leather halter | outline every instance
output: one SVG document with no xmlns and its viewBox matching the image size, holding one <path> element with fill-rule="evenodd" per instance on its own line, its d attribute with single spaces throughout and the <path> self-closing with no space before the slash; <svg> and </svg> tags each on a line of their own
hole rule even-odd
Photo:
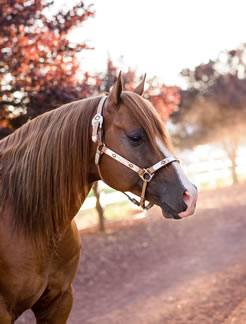
<svg viewBox="0 0 246 324">
<path fill-rule="evenodd" d="M 110 149 L 106 146 L 103 140 L 103 117 L 102 113 L 103 109 L 107 96 L 101 98 L 98 106 L 96 114 L 92 120 L 92 128 L 93 126 L 92 135 L 92 141 L 97 143 L 97 149 L 95 157 L 95 163 L 97 166 L 100 178 L 103 179 L 100 169 L 100 160 L 102 155 L 105 154 L 137 173 L 143 181 L 143 183 L 141 195 L 140 202 L 124 193 L 129 199 L 131 201 L 138 206 L 140 206 L 144 209 L 149 209 L 154 205 L 150 203 L 145 207 L 145 195 L 148 183 L 151 181 L 156 171 L 165 166 L 175 161 L 179 161 L 175 157 L 171 156 L 165 158 L 148 168 L 141 168 L 126 159 Z"/>
</svg>

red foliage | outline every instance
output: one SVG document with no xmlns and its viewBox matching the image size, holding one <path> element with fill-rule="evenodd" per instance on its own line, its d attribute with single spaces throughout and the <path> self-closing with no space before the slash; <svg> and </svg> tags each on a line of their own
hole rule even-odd
<svg viewBox="0 0 246 324">
<path fill-rule="evenodd" d="M 161 116 L 162 120 L 166 122 L 169 118 L 172 113 L 177 110 L 180 103 L 180 88 L 176 86 L 168 86 L 158 81 L 156 77 L 152 79 L 147 81 L 145 87 L 144 97 L 150 100 L 154 106 Z M 107 66 L 107 70 L 105 74 L 100 74 L 99 76 L 102 81 L 101 82 L 100 91 L 109 91 L 111 87 L 114 83 L 116 81 L 119 70 L 113 63 L 109 57 Z M 123 78 L 124 86 L 126 90 L 132 91 L 140 81 L 136 74 L 134 70 L 129 68 L 127 72 L 123 74 Z"/>
<path fill-rule="evenodd" d="M 146 93 L 148 98 L 152 103 L 161 116 L 161 118 L 165 121 L 167 121 L 172 113 L 177 110 L 180 103 L 180 88 L 176 86 L 168 86 L 164 84 L 159 84 L 161 85 L 156 85 L 155 87 L 151 86 L 146 90 Z"/>
<path fill-rule="evenodd" d="M 87 83 L 87 78 L 82 82 L 78 82 L 76 75 L 79 65 L 76 55 L 80 51 L 88 48 L 86 43 L 74 44 L 67 39 L 68 32 L 74 27 L 82 23 L 90 16 L 94 14 L 90 7 L 85 7 L 82 1 L 69 11 L 59 11 L 56 15 L 49 18 L 44 14 L 44 10 L 52 9 L 52 2 L 47 0 L 0 0 L 0 123 L 0 127 L 7 127 L 15 129 L 28 119 L 64 103 L 81 98 L 81 89 L 83 89 L 82 95 L 86 96 L 90 94 L 90 87 Z"/>
<path fill-rule="evenodd" d="M 82 73 L 82 81 L 77 78 L 78 71 L 80 66 L 76 54 L 89 48 L 86 43 L 74 44 L 67 37 L 71 29 L 84 22 L 94 13 L 90 6 L 86 7 L 81 1 L 70 10 L 62 10 L 52 16 L 46 14 L 52 9 L 53 1 L 49 0 L 0 0 L 0 138 L 19 127 L 29 119 L 49 110 L 57 107 L 62 104 L 100 93 L 109 91 L 117 77 L 118 69 L 109 58 L 106 73 L 91 75 L 86 72 Z M 155 86 L 150 82 L 144 95 L 152 101 L 164 120 L 167 120 L 171 112 L 176 109 L 179 102 L 178 87 L 169 87 L 163 84 L 158 84 L 155 79 Z M 124 75 L 125 88 L 132 91 L 138 82 L 135 70 L 129 69 Z"/>
</svg>

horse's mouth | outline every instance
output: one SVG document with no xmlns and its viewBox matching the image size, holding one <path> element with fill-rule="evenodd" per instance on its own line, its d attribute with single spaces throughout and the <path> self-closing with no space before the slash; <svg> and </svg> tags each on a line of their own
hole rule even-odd
<svg viewBox="0 0 246 324">
<path fill-rule="evenodd" d="M 178 213 L 173 210 L 169 205 L 164 202 L 162 202 L 161 206 L 160 206 L 162 210 L 162 213 L 164 217 L 170 219 L 170 218 L 177 219 L 181 219 L 181 218 L 178 214 Z"/>
</svg>

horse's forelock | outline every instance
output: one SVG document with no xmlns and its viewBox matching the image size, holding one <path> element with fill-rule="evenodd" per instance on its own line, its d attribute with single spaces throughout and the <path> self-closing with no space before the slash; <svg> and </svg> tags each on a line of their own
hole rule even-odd
<svg viewBox="0 0 246 324">
<path fill-rule="evenodd" d="M 127 107 L 131 112 L 134 118 L 139 122 L 141 126 L 145 131 L 155 151 L 161 154 L 160 150 L 156 142 L 156 137 L 160 138 L 171 152 L 173 152 L 173 148 L 170 140 L 165 128 L 164 124 L 161 119 L 160 116 L 151 103 L 151 102 L 136 94 L 132 92 L 124 91 L 121 95 L 121 100 Z"/>
</svg>

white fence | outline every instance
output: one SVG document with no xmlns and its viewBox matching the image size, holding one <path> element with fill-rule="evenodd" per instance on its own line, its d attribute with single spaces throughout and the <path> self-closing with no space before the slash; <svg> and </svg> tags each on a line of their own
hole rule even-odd
<svg viewBox="0 0 246 324">
<path fill-rule="evenodd" d="M 183 161 L 183 167 L 191 180 L 201 189 L 209 189 L 232 184 L 231 167 L 231 162 L 228 158 L 223 150 L 219 146 L 207 145 L 199 146 L 193 151 L 187 151 L 180 154 Z M 246 147 L 242 145 L 239 149 L 236 161 L 237 166 L 236 170 L 238 177 L 240 181 L 246 180 Z"/>
<path fill-rule="evenodd" d="M 200 190 L 209 189 L 232 184 L 231 171 L 231 163 L 223 150 L 217 146 L 207 145 L 199 146 L 193 151 L 184 151 L 179 154 L 183 168 L 190 179 Z M 242 146 L 239 150 L 237 160 L 237 173 L 240 180 L 246 180 L 246 147 Z M 103 207 L 121 201 L 127 200 L 126 196 L 119 192 L 113 192 L 108 194 L 102 193 L 100 199 L 100 201 Z M 86 198 L 86 200 L 80 210 L 90 209 L 95 207 L 96 201 L 95 197 Z M 107 187 L 103 182 L 100 182 L 101 189 Z"/>
</svg>

